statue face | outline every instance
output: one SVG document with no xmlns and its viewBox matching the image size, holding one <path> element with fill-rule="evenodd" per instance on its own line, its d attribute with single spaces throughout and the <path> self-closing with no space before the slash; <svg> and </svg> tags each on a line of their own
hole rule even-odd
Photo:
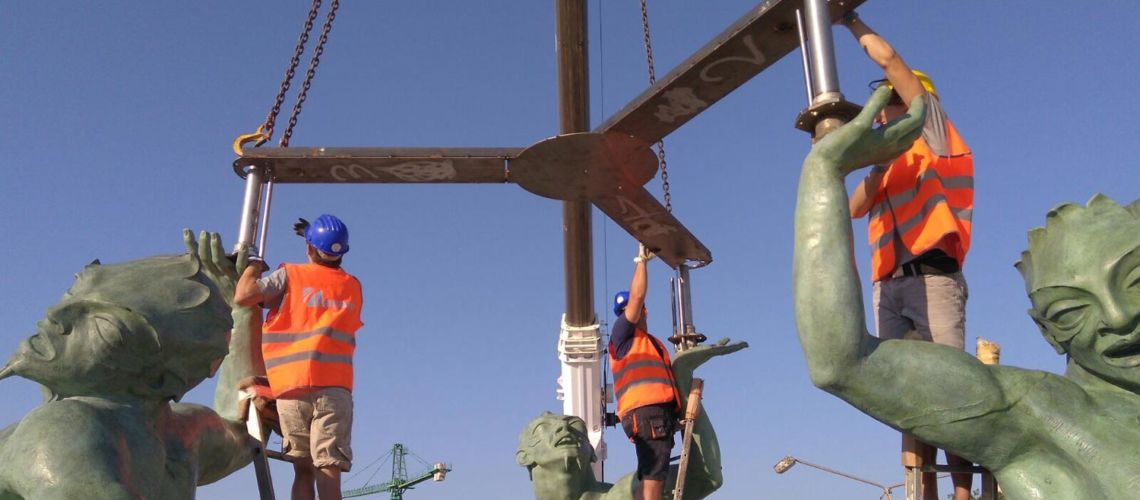
<svg viewBox="0 0 1140 500">
<path fill-rule="evenodd" d="M 37 325 L 37 333 L 25 340 L 7 365 L 16 374 L 41 383 L 60 396 L 130 394 L 154 399 L 178 398 L 210 373 L 227 350 L 226 338 L 231 325 L 228 307 L 215 288 L 200 280 L 199 263 L 188 256 L 164 256 L 108 266 L 91 265 L 78 275 L 75 283 Z"/>
<path fill-rule="evenodd" d="M 1094 374 L 1134 391 L 1140 390 L 1140 221 L 1120 211 L 1082 220 L 1082 224 L 1069 224 L 1048 237 L 1047 244 L 1039 245 L 1033 250 L 1034 278 L 1029 288 L 1033 308 L 1031 314 L 1053 344 L 1070 355 L 1073 361 Z"/>
<path fill-rule="evenodd" d="M 594 459 L 593 449 L 589 442 L 585 423 L 581 418 L 574 416 L 564 416 L 547 413 L 532 421 L 520 436 L 520 453 L 524 453 L 528 458 L 529 465 L 563 467 L 569 468 L 570 464 L 575 463 L 581 468 L 586 468 Z"/>
<path fill-rule="evenodd" d="M 112 366 L 120 366 L 119 359 L 130 355 L 142 357 L 158 352 L 158 343 L 149 324 L 141 316 L 116 305 L 93 300 L 83 294 L 66 299 L 48 310 L 44 318 L 37 323 L 37 333 L 23 342 L 8 364 L 17 374 L 40 383 L 64 395 L 99 393 L 114 393 L 126 388 L 125 380 L 117 380 Z"/>
</svg>

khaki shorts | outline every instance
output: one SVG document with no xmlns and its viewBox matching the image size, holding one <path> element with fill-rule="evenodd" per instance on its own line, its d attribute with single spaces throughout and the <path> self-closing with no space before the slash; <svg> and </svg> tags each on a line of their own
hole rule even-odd
<svg viewBox="0 0 1140 500">
<path fill-rule="evenodd" d="M 351 444 L 351 433 L 353 410 L 353 401 L 350 391 L 335 386 L 276 400 L 283 437 L 283 453 L 292 458 L 310 458 L 316 468 L 335 466 L 346 472 L 350 470 L 352 457 Z"/>
<path fill-rule="evenodd" d="M 964 350 L 965 332 L 965 309 L 969 291 L 961 272 L 947 274 L 919 275 L 885 279 L 874 283 L 873 292 L 873 306 L 879 339 L 910 339 L 930 341 Z"/>
</svg>

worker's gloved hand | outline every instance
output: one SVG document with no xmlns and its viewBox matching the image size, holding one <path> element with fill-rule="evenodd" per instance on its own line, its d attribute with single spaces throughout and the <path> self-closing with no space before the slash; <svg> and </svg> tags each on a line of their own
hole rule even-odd
<svg viewBox="0 0 1140 500">
<path fill-rule="evenodd" d="M 647 263 L 657 256 L 642 244 L 639 244 L 639 250 L 638 255 L 634 259 L 634 263 Z"/>
<path fill-rule="evenodd" d="M 297 223 L 293 224 L 293 229 L 298 236 L 305 237 L 305 232 L 310 225 L 309 221 L 303 218 L 299 218 Z"/>
<path fill-rule="evenodd" d="M 250 376 L 239 382 L 238 387 L 240 392 L 239 409 L 239 419 L 246 422 L 249 416 L 250 404 L 254 407 L 263 423 L 282 436 L 276 404 L 266 377 L 262 376 Z"/>
<path fill-rule="evenodd" d="M 259 269 L 259 273 L 263 273 L 269 269 L 267 264 L 264 261 L 260 255 L 259 249 L 255 246 L 250 246 L 247 259 L 248 264 L 246 265 Z"/>
</svg>

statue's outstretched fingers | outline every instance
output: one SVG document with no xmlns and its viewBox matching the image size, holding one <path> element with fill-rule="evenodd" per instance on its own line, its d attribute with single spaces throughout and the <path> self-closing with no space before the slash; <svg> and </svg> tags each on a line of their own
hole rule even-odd
<svg viewBox="0 0 1140 500">
<path fill-rule="evenodd" d="M 193 233 L 190 229 L 184 228 L 182 231 L 184 245 L 189 253 L 196 256 L 198 255 L 198 247 L 197 243 L 194 238 Z"/>
<path fill-rule="evenodd" d="M 243 246 L 237 253 L 234 267 L 238 275 L 242 274 L 249 263 L 249 256 L 250 248 L 247 246 Z"/>
<path fill-rule="evenodd" d="M 220 271 L 212 257 L 212 252 L 211 237 L 208 231 L 203 230 L 199 232 L 198 243 L 198 257 L 202 265 L 209 274 L 216 277 Z"/>
<path fill-rule="evenodd" d="M 880 111 L 884 108 L 890 97 L 892 91 L 884 85 L 875 90 L 865 104 L 860 112 L 851 122 L 856 125 L 863 128 L 869 128 Z"/>
<path fill-rule="evenodd" d="M 880 129 L 889 149 L 906 150 L 921 135 L 925 121 L 926 109 L 925 96 L 921 95 L 913 99 L 906 114 L 890 122 Z"/>
<path fill-rule="evenodd" d="M 211 242 L 212 260 L 219 269 L 221 271 L 232 279 L 237 279 L 237 274 L 236 267 L 229 260 L 224 250 L 221 239 L 220 234 L 214 231 L 211 235 Z"/>
<path fill-rule="evenodd" d="M 727 343 L 721 344 L 719 343 L 712 348 L 716 351 L 713 355 L 723 355 L 732 353 L 748 347 L 748 343 L 741 341 L 733 343 Z"/>
</svg>

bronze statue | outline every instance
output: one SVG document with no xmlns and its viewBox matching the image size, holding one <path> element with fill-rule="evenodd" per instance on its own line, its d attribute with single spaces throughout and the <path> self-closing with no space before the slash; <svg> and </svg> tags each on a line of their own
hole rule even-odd
<svg viewBox="0 0 1140 500">
<path fill-rule="evenodd" d="M 636 474 L 630 473 L 621 477 L 614 483 L 599 482 L 594 476 L 590 464 L 596 460 L 593 448 L 589 443 L 584 423 L 579 417 L 557 415 L 547 412 L 530 421 L 519 437 L 519 446 L 516 456 L 517 462 L 529 471 L 536 500 L 565 500 L 570 499 L 593 500 L 632 500 L 637 484 Z M 721 486 L 722 482 L 719 446 L 715 432 L 703 406 L 694 424 L 693 440 L 684 493 L 684 499 L 704 499 Z M 745 342 L 728 343 L 728 339 L 723 339 L 712 345 L 703 345 L 676 353 L 671 365 L 678 390 L 683 396 L 689 393 L 695 369 L 713 357 L 729 354 L 747 347 Z M 665 486 L 665 492 L 671 499 L 678 466 L 672 465 Z"/>
<path fill-rule="evenodd" d="M 813 383 L 890 426 L 969 459 L 993 471 L 1008 499 L 1066 498 L 1103 499 L 1134 498 L 1140 490 L 1140 424 L 1140 202 L 1123 207 L 1102 196 L 1094 196 L 1085 207 L 1067 204 L 1048 212 L 1046 226 L 1029 232 L 1029 247 L 1017 265 L 1024 278 L 1032 306 L 1029 313 L 1051 346 L 1069 358 L 1065 375 L 986 364 L 958 350 L 933 343 L 902 340 L 880 340 L 867 332 L 859 278 L 853 261 L 851 228 L 844 177 L 859 167 L 887 160 L 902 152 L 920 132 L 925 110 L 921 96 L 911 103 L 908 115 L 875 130 L 871 119 L 887 101 L 889 90 L 879 89 L 856 119 L 818 141 L 803 164 L 795 222 L 794 292 L 797 328 Z"/>
<path fill-rule="evenodd" d="M 252 374 L 248 341 L 249 309 L 230 307 L 238 269 L 246 264 L 240 255 L 237 266 L 224 255 L 218 234 L 201 233 L 199 246 L 189 231 L 183 231 L 188 254 L 155 257 L 113 265 L 90 264 L 78 275 L 74 284 L 37 325 L 37 333 L 25 340 L 0 373 L 0 379 L 15 374 L 39 383 L 45 388 L 46 401 L 12 426 L 0 430 L 0 499 L 43 498 L 119 498 L 193 499 L 196 485 L 212 483 L 251 462 L 254 445 L 238 415 L 237 381 Z M 219 379 L 215 396 L 216 411 L 200 405 L 176 403 L 186 392 L 217 371 Z"/>
</svg>

